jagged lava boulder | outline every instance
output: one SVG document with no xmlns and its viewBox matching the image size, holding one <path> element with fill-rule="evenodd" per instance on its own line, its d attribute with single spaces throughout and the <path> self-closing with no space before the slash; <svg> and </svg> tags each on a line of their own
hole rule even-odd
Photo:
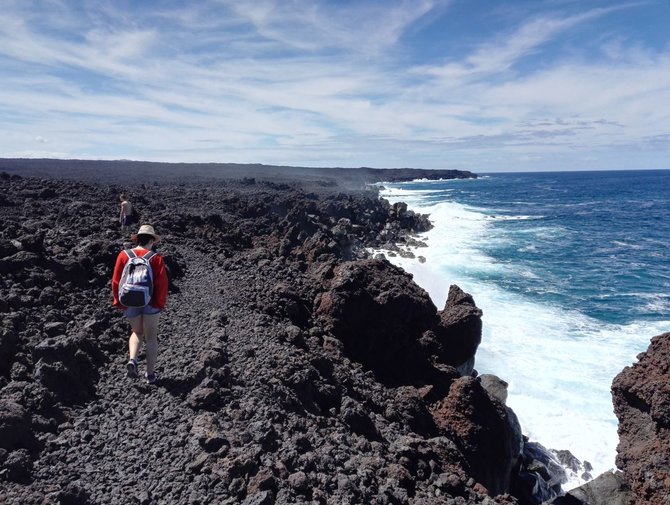
<svg viewBox="0 0 670 505">
<path fill-rule="evenodd" d="M 434 403 L 430 409 L 438 429 L 455 443 L 468 462 L 469 472 L 475 479 L 486 487 L 489 494 L 496 495 L 509 490 L 513 472 L 517 466 L 523 449 L 523 441 L 518 421 L 513 412 L 500 401 L 488 393 L 477 379 L 470 377 L 462 377 L 453 382 L 446 397 Z"/>
<path fill-rule="evenodd" d="M 326 291 L 318 297 L 315 314 L 327 320 L 334 335 L 342 341 L 349 357 L 369 367 L 380 378 L 388 382 L 401 384 L 410 383 L 421 376 L 425 381 L 426 373 L 435 364 L 445 364 L 457 368 L 461 375 L 468 375 L 472 372 L 476 350 L 481 341 L 482 313 L 471 296 L 455 285 L 451 286 L 444 310 L 438 312 L 426 291 L 414 283 L 410 274 L 382 259 L 370 259 L 361 261 L 343 263 L 335 268 Z"/>
<path fill-rule="evenodd" d="M 334 335 L 343 342 L 346 353 L 350 358 L 363 364 L 374 372 L 381 379 L 395 383 L 408 383 L 415 377 L 423 375 L 429 363 L 420 345 L 420 334 L 435 323 L 437 310 L 426 292 L 413 282 L 410 274 L 384 260 L 374 259 L 355 262 L 346 262 L 335 268 L 329 291 L 322 293 L 317 303 L 316 314 L 328 320 Z"/>
<path fill-rule="evenodd" d="M 430 339 L 434 335 L 436 343 L 436 352 L 438 360 L 449 365 L 457 367 L 474 360 L 475 353 L 481 341 L 482 323 L 481 319 L 482 311 L 476 306 L 472 296 L 455 285 L 450 286 L 445 308 L 439 314 L 439 321 L 425 337 Z M 465 376 L 468 370 L 463 370 Z"/>
</svg>

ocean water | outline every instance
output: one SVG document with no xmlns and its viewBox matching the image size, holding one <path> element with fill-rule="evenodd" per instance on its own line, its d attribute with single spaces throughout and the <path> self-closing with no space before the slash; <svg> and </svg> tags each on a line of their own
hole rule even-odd
<svg viewBox="0 0 670 505">
<path fill-rule="evenodd" d="M 414 211 L 429 214 L 435 228 L 421 235 L 427 246 L 412 251 L 426 259 L 388 258 L 414 275 L 415 281 L 427 291 L 440 310 L 444 305 L 450 284 L 456 284 L 471 294 L 483 312 L 483 340 L 477 354 L 476 370 L 494 374 L 509 382 L 509 404 L 518 415 L 525 434 L 549 448 L 570 450 L 578 459 L 592 463 L 594 477 L 616 465 L 617 421 L 612 408 L 610 389 L 613 378 L 648 346 L 651 337 L 670 330 L 670 170 L 656 171 L 631 171 L 485 174 L 478 180 L 425 181 L 383 185 L 382 196 L 392 202 L 403 201 Z M 567 489 L 584 481 L 574 475 Z"/>
</svg>

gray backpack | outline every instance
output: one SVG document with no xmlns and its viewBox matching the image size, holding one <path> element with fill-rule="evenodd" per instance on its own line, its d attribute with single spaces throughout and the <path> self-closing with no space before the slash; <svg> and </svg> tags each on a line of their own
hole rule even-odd
<svg viewBox="0 0 670 505">
<path fill-rule="evenodd" d="M 153 293 L 153 273 L 150 263 L 150 259 L 157 253 L 150 251 L 143 257 L 137 256 L 132 249 L 124 250 L 129 259 L 123 269 L 119 286 L 119 302 L 126 307 L 144 307 L 149 304 Z"/>
</svg>

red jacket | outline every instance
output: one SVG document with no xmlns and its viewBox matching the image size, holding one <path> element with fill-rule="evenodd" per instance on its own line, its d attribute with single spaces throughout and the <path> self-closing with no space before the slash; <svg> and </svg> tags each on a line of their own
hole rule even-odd
<svg viewBox="0 0 670 505">
<path fill-rule="evenodd" d="M 153 295 L 148 305 L 162 310 L 165 306 L 167 297 L 168 280 L 165 265 L 163 259 L 159 254 L 155 254 L 149 261 L 153 272 L 154 286 Z M 125 311 L 126 307 L 120 304 L 118 298 L 119 285 L 124 267 L 129 259 L 125 252 L 121 251 L 117 257 L 112 280 L 113 305 Z M 142 257 L 147 254 L 149 250 L 139 247 L 133 249 L 136 255 Z"/>
</svg>

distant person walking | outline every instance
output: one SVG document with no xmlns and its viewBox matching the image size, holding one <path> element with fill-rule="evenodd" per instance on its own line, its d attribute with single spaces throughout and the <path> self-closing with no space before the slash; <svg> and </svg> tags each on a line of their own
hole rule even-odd
<svg viewBox="0 0 670 505">
<path fill-rule="evenodd" d="M 130 238 L 138 244 L 134 248 L 121 251 L 117 257 L 112 279 L 113 305 L 124 311 L 124 315 L 130 323 L 131 333 L 129 340 L 129 360 L 127 364 L 127 376 L 133 378 L 138 378 L 138 365 L 137 358 L 141 341 L 144 340 L 146 351 L 146 366 L 145 379 L 148 384 L 153 384 L 156 380 L 156 365 L 158 350 L 158 323 L 161 310 L 166 306 L 168 282 L 165 264 L 161 255 L 151 249 L 160 241 L 160 236 L 155 233 L 153 226 L 145 224 Z"/>
<path fill-rule="evenodd" d="M 125 194 L 121 194 L 120 197 L 121 204 L 120 205 L 120 212 L 119 221 L 121 225 L 121 230 L 123 234 L 129 228 L 131 224 L 135 223 L 135 216 L 136 214 L 132 211 L 134 210 L 132 205 Z"/>
</svg>

